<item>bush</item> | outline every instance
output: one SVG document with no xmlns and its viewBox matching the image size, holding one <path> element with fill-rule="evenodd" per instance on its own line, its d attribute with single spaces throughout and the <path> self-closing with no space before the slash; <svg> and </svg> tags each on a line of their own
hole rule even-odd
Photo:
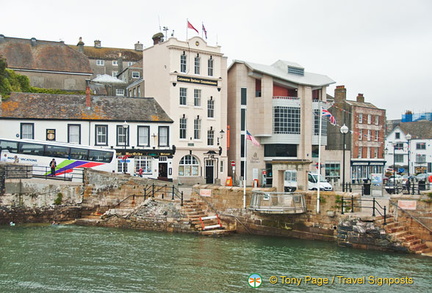
<svg viewBox="0 0 432 293">
<path fill-rule="evenodd" d="M 58 192 L 57 197 L 54 201 L 54 205 L 61 205 L 63 196 L 62 193 L 59 193 Z"/>
</svg>

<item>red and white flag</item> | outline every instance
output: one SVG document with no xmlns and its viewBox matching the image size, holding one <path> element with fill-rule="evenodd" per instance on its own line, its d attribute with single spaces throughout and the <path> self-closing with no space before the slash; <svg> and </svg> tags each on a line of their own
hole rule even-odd
<svg viewBox="0 0 432 293">
<path fill-rule="evenodd" d="M 246 130 L 246 139 L 251 141 L 254 144 L 252 145 L 259 146 L 260 146 L 260 143 L 249 133 L 250 132 Z"/>
<path fill-rule="evenodd" d="M 198 33 L 199 33 L 197 29 L 188 21 L 187 22 L 187 26 L 189 29 L 193 29 L 194 30 Z"/>
</svg>

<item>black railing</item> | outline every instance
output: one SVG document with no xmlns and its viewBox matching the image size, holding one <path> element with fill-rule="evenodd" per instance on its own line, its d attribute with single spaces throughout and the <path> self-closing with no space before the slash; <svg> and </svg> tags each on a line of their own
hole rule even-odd
<svg viewBox="0 0 432 293">
<path fill-rule="evenodd" d="M 12 165 L 6 165 L 4 175 L 6 179 L 21 179 L 38 178 L 59 180 L 68 181 L 72 181 L 83 182 L 83 168 L 74 168 L 72 172 L 59 174 L 51 175 L 51 168 L 43 166 L 35 165 L 28 165 L 20 164 Z"/>
<path fill-rule="evenodd" d="M 425 224 L 417 217 L 412 214 L 408 211 L 399 207 L 397 204 L 390 201 L 390 204 L 396 207 L 396 209 L 402 211 L 404 213 L 406 213 L 409 217 L 413 219 L 432 234 L 432 229 Z"/>
<path fill-rule="evenodd" d="M 372 209 L 372 216 L 375 217 L 377 213 L 384 218 L 384 225 L 386 225 L 387 212 L 387 208 L 385 205 L 384 207 L 374 198 L 370 199 L 358 198 L 358 199 L 351 195 L 351 197 L 344 197 L 342 196 L 340 200 L 341 206 L 341 214 L 345 214 L 345 210 L 349 209 L 351 213 L 354 213 L 355 208 L 362 209 Z M 361 205 L 362 202 L 372 202 L 372 206 L 365 206 Z M 356 205 L 355 203 L 356 199 L 360 204 L 360 205 Z"/>
<path fill-rule="evenodd" d="M 176 197 L 177 198 L 181 201 L 181 206 L 183 206 L 183 191 L 181 191 L 174 185 L 168 186 L 167 184 L 160 186 L 154 184 L 154 183 L 150 185 L 146 185 L 143 190 L 144 201 L 145 200 L 150 197 L 151 197 L 155 198 L 156 194 L 160 194 L 162 199 L 164 199 L 166 194 L 167 198 L 169 195 L 173 201 Z"/>
</svg>

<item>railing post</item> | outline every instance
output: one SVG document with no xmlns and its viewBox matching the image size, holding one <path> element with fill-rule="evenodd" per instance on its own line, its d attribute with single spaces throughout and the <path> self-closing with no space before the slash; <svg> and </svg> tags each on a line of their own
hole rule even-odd
<svg viewBox="0 0 432 293">
<path fill-rule="evenodd" d="M 174 200 L 175 190 L 175 188 L 173 184 L 172 186 L 172 200 Z"/>
<path fill-rule="evenodd" d="M 351 211 L 353 214 L 354 210 L 354 198 L 352 193 L 351 195 Z"/>
<path fill-rule="evenodd" d="M 183 191 L 181 191 L 181 206 L 183 206 Z"/>
<path fill-rule="evenodd" d="M 373 204 L 372 211 L 373 209 L 372 216 L 375 217 L 375 198 L 373 198 Z"/>
<path fill-rule="evenodd" d="M 144 202 L 146 199 L 146 188 L 145 186 L 143 191 L 145 192 L 143 192 Z"/>
<path fill-rule="evenodd" d="M 384 225 L 386 225 L 386 207 L 385 205 L 383 209 L 384 211 Z"/>
<path fill-rule="evenodd" d="M 153 182 L 152 187 L 152 196 L 154 199 L 155 195 L 155 185 Z"/>
<path fill-rule="evenodd" d="M 349 191 L 352 192 L 352 185 L 353 184 L 349 183 Z"/>
<path fill-rule="evenodd" d="M 341 214 L 344 214 L 344 198 L 342 195 L 341 202 Z"/>
</svg>

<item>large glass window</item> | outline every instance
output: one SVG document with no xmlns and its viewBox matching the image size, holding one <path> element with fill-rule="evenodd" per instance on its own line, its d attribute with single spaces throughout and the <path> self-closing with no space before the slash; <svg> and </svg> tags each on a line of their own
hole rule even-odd
<svg viewBox="0 0 432 293">
<path fill-rule="evenodd" d="M 21 144 L 20 142 L 20 147 L 19 152 L 23 154 L 32 155 L 44 156 L 44 145 L 39 144 L 29 143 L 22 142 Z M 47 156 L 53 156 L 48 153 Z M 49 148 L 49 146 L 46 147 Z"/>
<path fill-rule="evenodd" d="M 211 98 L 207 101 L 207 110 L 208 118 L 214 118 L 214 101 L 211 96 Z"/>
<path fill-rule="evenodd" d="M 181 117 L 183 118 L 180 118 L 179 125 L 180 135 L 180 139 L 186 139 L 187 137 L 187 119 L 185 117 Z"/>
<path fill-rule="evenodd" d="M 68 147 L 58 146 L 51 146 L 47 145 L 46 148 L 45 152 L 45 156 L 53 157 L 68 158 L 69 158 L 69 151 L 70 151 Z"/>
<path fill-rule="evenodd" d="M 179 93 L 180 95 L 180 105 L 187 105 L 187 88 L 181 88 L 179 89 L 180 93 Z"/>
<path fill-rule="evenodd" d="M 34 139 L 34 124 L 32 123 L 21 123 L 21 138 L 24 139 Z"/>
<path fill-rule="evenodd" d="M 135 172 L 138 173 L 140 168 L 142 169 L 144 174 L 152 174 L 152 157 L 148 156 L 137 156 L 134 158 L 135 166 Z"/>
<path fill-rule="evenodd" d="M 138 145 L 141 146 L 150 146 L 150 142 L 149 135 L 150 130 L 149 126 L 138 126 Z"/>
<path fill-rule="evenodd" d="M 197 118 L 198 119 L 194 119 L 194 139 L 201 139 L 201 119 Z"/>
<path fill-rule="evenodd" d="M 80 138 L 81 137 L 80 134 L 81 126 L 79 125 L 75 125 L 69 124 L 68 127 L 68 142 L 71 143 L 79 144 L 81 143 Z"/>
<path fill-rule="evenodd" d="M 198 161 L 195 156 L 190 155 L 186 155 L 180 160 L 179 165 L 179 176 L 191 177 L 192 176 L 199 176 L 199 165 Z"/>
<path fill-rule="evenodd" d="M 199 89 L 194 89 L 194 106 L 199 107 L 201 106 L 201 90 Z"/>
<path fill-rule="evenodd" d="M 335 178 L 340 178 L 340 164 L 338 163 L 326 163 L 325 166 L 325 175 L 326 179 L 330 178 L 334 179 Z"/>
<path fill-rule="evenodd" d="M 180 57 L 180 71 L 183 73 L 187 72 L 186 71 L 186 55 L 183 51 L 183 53 Z"/>
<path fill-rule="evenodd" d="M 0 149 L 2 150 L 6 150 L 11 153 L 17 153 L 18 151 L 18 143 L 16 142 L 4 140 L 1 140 L 0 143 Z"/>
<path fill-rule="evenodd" d="M 273 129 L 275 134 L 300 134 L 300 108 L 294 107 L 276 106 L 272 109 L 274 109 L 274 114 Z"/>
<path fill-rule="evenodd" d="M 81 160 L 88 160 L 88 150 L 77 148 L 71 148 L 70 151 L 70 159 Z"/>
<path fill-rule="evenodd" d="M 95 128 L 96 134 L 96 138 L 95 145 L 108 145 L 108 126 L 106 125 L 96 125 Z"/>
<path fill-rule="evenodd" d="M 318 109 L 314 109 L 314 135 L 319 135 L 319 131 L 320 117 L 322 121 L 321 120 L 322 126 L 321 133 L 323 136 L 327 135 L 327 121 L 326 117 L 320 116 L 320 113 Z"/>
<path fill-rule="evenodd" d="M 159 146 L 168 146 L 169 143 L 168 138 L 168 127 L 166 126 L 160 126 L 159 129 Z"/>
</svg>

